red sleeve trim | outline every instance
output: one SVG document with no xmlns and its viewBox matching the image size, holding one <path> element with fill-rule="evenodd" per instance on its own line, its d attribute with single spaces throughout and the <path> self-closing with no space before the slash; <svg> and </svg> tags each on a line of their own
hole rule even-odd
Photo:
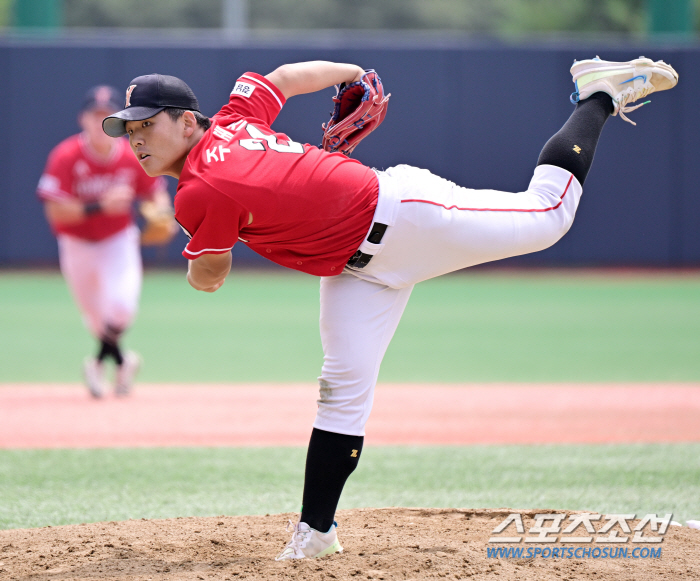
<svg viewBox="0 0 700 581">
<path fill-rule="evenodd" d="M 286 102 L 286 99 L 280 90 L 268 79 L 257 73 L 251 72 L 247 72 L 240 77 L 254 82 L 269 91 L 277 101 L 281 109 Z"/>
</svg>

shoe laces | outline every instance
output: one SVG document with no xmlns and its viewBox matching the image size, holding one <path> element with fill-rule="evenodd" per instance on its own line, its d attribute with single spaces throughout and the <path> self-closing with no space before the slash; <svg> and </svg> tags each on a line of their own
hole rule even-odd
<svg viewBox="0 0 700 581">
<path fill-rule="evenodd" d="M 300 530 L 300 523 L 295 524 L 292 520 L 288 520 L 285 531 L 293 533 L 292 538 L 287 545 L 283 552 L 292 549 L 294 553 L 296 553 L 305 547 L 312 533 L 312 529 L 304 530 Z"/>
<path fill-rule="evenodd" d="M 619 108 L 618 111 L 621 118 L 626 121 L 636 126 L 636 123 L 628 118 L 624 113 L 629 113 L 651 102 L 649 100 L 634 106 L 627 106 L 627 102 L 632 102 L 645 97 L 650 93 L 654 92 L 655 88 L 652 84 L 647 82 L 639 87 L 638 88 L 630 87 L 618 94 L 614 99 Z"/>
</svg>

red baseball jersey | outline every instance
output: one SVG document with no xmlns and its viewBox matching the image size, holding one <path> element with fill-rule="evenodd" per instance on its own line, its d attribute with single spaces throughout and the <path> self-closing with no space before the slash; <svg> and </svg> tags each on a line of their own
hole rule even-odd
<svg viewBox="0 0 700 581">
<path fill-rule="evenodd" d="M 114 185 L 129 185 L 135 190 L 137 198 L 149 198 L 155 191 L 166 188 L 165 180 L 161 178 L 151 178 L 144 172 L 130 148 L 126 139 L 117 139 L 117 145 L 108 161 L 103 161 L 96 157 L 87 146 L 81 133 L 70 137 L 58 144 L 50 153 L 44 173 L 39 182 L 37 194 L 44 201 L 58 201 L 76 199 L 86 203 L 97 201 Z M 99 213 L 87 216 L 80 223 L 69 225 L 53 225 L 54 234 L 66 234 L 79 238 L 92 241 L 102 240 L 124 229 L 134 221 L 130 212 L 122 215 L 105 215 Z"/>
<path fill-rule="evenodd" d="M 203 254 L 227 253 L 239 239 L 257 253 L 283 266 L 318 276 L 337 276 L 363 241 L 370 227 L 378 197 L 377 175 L 368 167 L 339 153 L 328 153 L 311 145 L 298 143 L 270 128 L 285 102 L 283 94 L 265 77 L 248 71 L 237 80 L 228 102 L 212 120 L 212 126 L 189 154 L 181 174 L 175 200 L 175 217 L 190 238 L 182 256 L 194 260 Z"/>
</svg>

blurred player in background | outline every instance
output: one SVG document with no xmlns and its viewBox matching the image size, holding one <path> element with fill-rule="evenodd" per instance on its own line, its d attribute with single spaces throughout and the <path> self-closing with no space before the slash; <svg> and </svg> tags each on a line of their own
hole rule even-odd
<svg viewBox="0 0 700 581">
<path fill-rule="evenodd" d="M 148 177 L 131 152 L 127 140 L 109 138 L 102 130 L 102 119 L 122 108 L 122 97 L 113 87 L 97 86 L 88 91 L 78 118 L 82 132 L 64 140 L 52 150 L 38 187 L 38 196 L 44 203 L 46 217 L 57 238 L 61 270 L 91 334 L 100 342 L 96 356 L 84 360 L 84 377 L 90 393 L 98 399 L 106 393 L 105 362 L 111 358 L 116 364 L 114 392 L 121 397 L 129 393 L 141 363 L 141 357 L 133 351 L 123 351 L 120 344 L 121 336 L 132 324 L 138 307 L 142 278 L 139 231 L 132 218 L 132 204 L 139 199 L 144 216 L 160 220 L 161 234 L 159 239 L 144 239 L 142 243 L 167 243 L 173 236 L 177 227 L 172 217 L 172 205 L 164 179 Z"/>
</svg>

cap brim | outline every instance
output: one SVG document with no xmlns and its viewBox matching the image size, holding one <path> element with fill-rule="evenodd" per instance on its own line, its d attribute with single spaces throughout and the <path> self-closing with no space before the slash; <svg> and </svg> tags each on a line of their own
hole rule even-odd
<svg viewBox="0 0 700 581">
<path fill-rule="evenodd" d="M 154 108 L 146 107 L 131 107 L 111 115 L 103 120 L 103 131 L 108 135 L 115 138 L 120 137 L 126 134 L 126 130 L 125 126 L 127 121 L 139 121 L 152 117 L 165 109 L 165 107 L 158 107 Z"/>
</svg>

